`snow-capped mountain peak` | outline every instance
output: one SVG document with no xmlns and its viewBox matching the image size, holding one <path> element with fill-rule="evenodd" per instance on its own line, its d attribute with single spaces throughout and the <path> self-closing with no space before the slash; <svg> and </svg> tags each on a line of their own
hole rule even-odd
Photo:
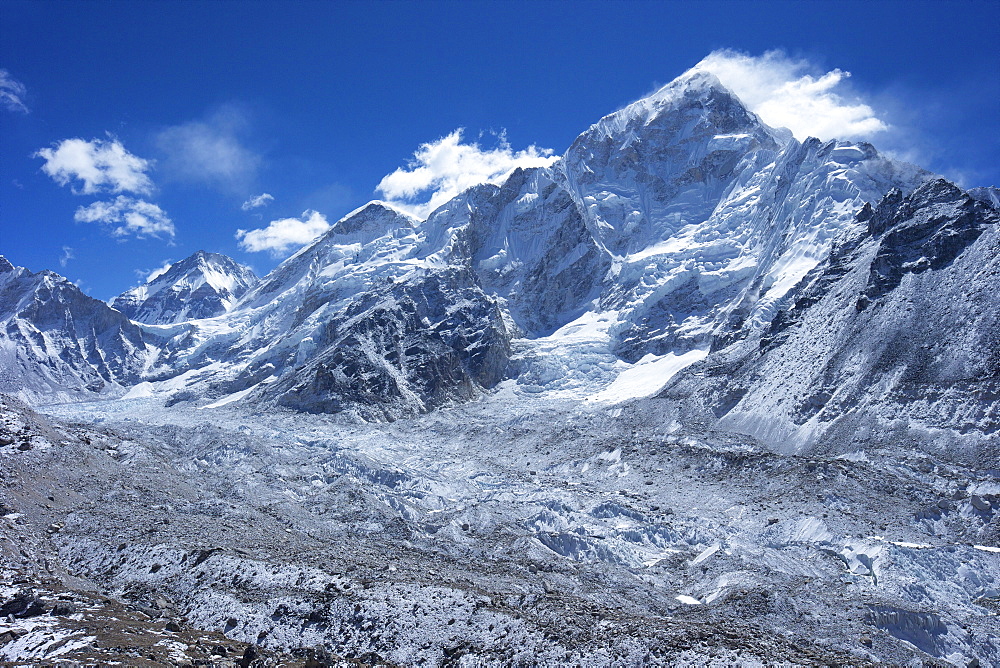
<svg viewBox="0 0 1000 668">
<path fill-rule="evenodd" d="M 333 225 L 329 234 L 341 236 L 358 235 L 359 240 L 368 241 L 399 227 L 405 229 L 418 226 L 421 221 L 402 210 L 390 204 L 380 200 L 372 200 L 339 220 Z"/>
<path fill-rule="evenodd" d="M 787 131 L 768 128 L 750 111 L 734 93 L 724 86 L 714 74 L 701 70 L 691 70 L 649 95 L 605 116 L 579 137 L 577 142 L 591 143 L 604 137 L 631 140 L 637 139 L 634 133 L 641 133 L 644 126 L 660 124 L 666 129 L 673 129 L 679 139 L 685 139 L 712 127 L 724 134 L 748 132 L 754 134 L 759 129 L 763 129 L 782 145 L 792 136 Z"/>
<path fill-rule="evenodd" d="M 111 305 L 135 321 L 151 324 L 170 324 L 196 319 L 218 316 L 232 309 L 241 296 L 258 283 L 258 279 L 252 270 L 224 255 L 199 250 L 187 258 L 171 265 L 167 271 L 155 276 L 144 284 L 128 290 L 114 299 Z"/>
<path fill-rule="evenodd" d="M 89 397 L 121 394 L 123 388 L 138 382 L 148 351 L 143 332 L 123 315 L 103 302 L 86 295 L 73 283 L 52 271 L 33 272 L 13 265 L 0 255 L 0 392 L 16 393 L 27 399 L 50 401 L 72 401 Z"/>
</svg>

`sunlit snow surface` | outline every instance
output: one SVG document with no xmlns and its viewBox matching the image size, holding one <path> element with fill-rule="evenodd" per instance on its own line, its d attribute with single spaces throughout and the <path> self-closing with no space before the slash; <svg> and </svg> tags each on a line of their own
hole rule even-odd
<svg viewBox="0 0 1000 668">
<path fill-rule="evenodd" d="M 686 366 L 705 358 L 708 354 L 708 350 L 693 350 L 680 355 L 669 354 L 664 356 L 647 355 L 635 364 L 623 369 L 610 385 L 597 393 L 586 398 L 592 401 L 618 403 L 631 399 L 651 396 L 664 386 L 667 381 Z"/>
<path fill-rule="evenodd" d="M 996 523 L 1000 492 L 996 471 L 973 461 L 957 430 L 923 425 L 923 415 L 903 416 L 919 400 L 886 403 L 905 367 L 870 370 L 871 354 L 840 355 L 845 340 L 866 342 L 848 327 L 887 327 L 877 344 L 921 323 L 871 315 L 918 304 L 890 299 L 867 310 L 860 301 L 879 242 L 857 212 L 895 187 L 910 191 L 927 174 L 880 156 L 869 144 L 796 140 L 762 124 L 708 78 L 685 78 L 591 126 L 550 168 L 515 171 L 504 184 L 474 187 L 419 221 L 377 202 L 349 214 L 214 317 L 140 326 L 145 346 L 121 346 L 138 382 L 99 386 L 119 400 L 46 407 L 50 414 L 107 429 L 79 446 L 79 465 L 51 474 L 76 480 L 81 500 L 53 538 L 63 560 L 121 595 L 158 587 L 185 601 L 188 620 L 251 641 L 292 648 L 324 642 L 355 657 L 373 648 L 401 665 L 440 661 L 467 646 L 509 663 L 643 665 L 658 642 L 646 624 L 725 630 L 726 638 L 833 648 L 842 654 L 815 662 L 909 664 L 930 656 L 955 663 L 1000 664 L 993 622 L 1000 597 L 1000 551 Z M 48 382 L 81 381 L 57 356 L 66 339 L 19 317 L 9 321 Z M 825 412 L 845 379 L 864 383 L 889 427 L 837 420 L 848 412 Z M 771 325 L 791 290 L 807 276 L 817 293 L 803 303 L 808 325 L 784 330 L 789 352 L 769 354 Z M 862 242 L 853 275 L 812 272 L 829 254 L 835 239 Z M 950 263 L 955 285 L 993 261 L 987 252 Z M 58 280 L 7 272 L 32 281 L 24 304 L 42 301 Z M 57 437 L 33 437 L 32 456 L 66 455 Z M 752 666 L 773 659 L 768 648 L 720 657 Z M 927 196 L 959 207 L 961 198 L 939 184 Z M 949 350 L 974 350 L 986 324 L 954 345 Z M 677 655 L 699 664 L 700 644 Z M 832 361 L 844 362 L 844 378 L 828 374 Z M 552 627 L 579 624 L 553 641 Z M 948 294 L 965 317 L 959 288 Z M 943 312 L 930 304 L 920 318 Z"/>
</svg>

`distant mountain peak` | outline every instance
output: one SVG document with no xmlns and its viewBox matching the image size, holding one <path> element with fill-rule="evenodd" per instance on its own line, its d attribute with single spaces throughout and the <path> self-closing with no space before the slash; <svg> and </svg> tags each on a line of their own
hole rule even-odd
<svg viewBox="0 0 1000 668">
<path fill-rule="evenodd" d="M 169 269 L 143 284 L 124 292 L 113 300 L 111 305 L 132 319 L 149 324 L 169 324 L 190 320 L 217 316 L 227 312 L 235 305 L 239 298 L 258 282 L 258 278 L 251 269 L 224 255 L 200 250 L 190 256 L 171 265 Z"/>
</svg>

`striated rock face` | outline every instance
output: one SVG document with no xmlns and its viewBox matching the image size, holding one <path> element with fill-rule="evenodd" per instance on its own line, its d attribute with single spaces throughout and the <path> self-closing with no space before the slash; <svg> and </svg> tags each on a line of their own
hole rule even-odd
<svg viewBox="0 0 1000 668">
<path fill-rule="evenodd" d="M 139 381 L 147 353 L 147 344 L 143 332 L 123 315 L 100 301 L 87 296 L 66 279 L 50 271 L 35 273 L 13 265 L 0 255 L 0 390 L 30 401 L 51 402 L 82 400 L 96 396 L 122 394 L 125 388 Z"/>
<path fill-rule="evenodd" d="M 312 412 L 338 412 L 351 408 L 367 419 L 389 419 L 476 397 L 482 389 L 494 387 L 505 376 L 510 354 L 509 336 L 497 303 L 478 288 L 467 271 L 450 270 L 402 284 L 373 289 L 349 305 L 340 318 L 329 320 L 316 341 L 317 350 L 305 366 L 264 389 L 264 398 L 275 398 L 278 404 Z"/>
<path fill-rule="evenodd" d="M 893 189 L 874 207 L 865 207 L 857 217 L 866 227 L 855 237 L 845 239 L 791 294 L 762 337 L 721 348 L 697 369 L 708 376 L 680 378 L 666 394 L 677 397 L 691 391 L 720 418 L 720 426 L 748 433 L 779 448 L 791 449 L 822 440 L 845 447 L 866 433 L 895 433 L 914 442 L 927 441 L 936 430 L 948 430 L 950 447 L 961 450 L 962 444 L 990 443 L 1000 427 L 1000 312 L 995 304 L 1000 282 L 1000 213 L 991 205 L 981 202 L 944 180 L 934 180 L 906 195 Z"/>
<path fill-rule="evenodd" d="M 230 311 L 238 300 L 259 280 L 252 270 L 224 255 L 199 251 L 191 256 L 170 266 L 168 270 L 145 283 L 120 294 L 110 304 L 133 320 L 149 324 L 171 324 L 196 319 L 214 317 Z"/>
</svg>

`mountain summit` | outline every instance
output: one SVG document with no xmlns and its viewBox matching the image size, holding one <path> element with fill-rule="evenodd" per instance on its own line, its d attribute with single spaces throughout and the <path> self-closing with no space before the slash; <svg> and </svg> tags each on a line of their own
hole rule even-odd
<svg viewBox="0 0 1000 668">
<path fill-rule="evenodd" d="M 221 254 L 198 251 L 189 257 L 173 264 L 163 273 L 155 276 L 142 285 L 127 290 L 112 301 L 110 305 L 133 320 L 148 324 L 171 324 L 190 320 L 218 316 L 232 309 L 239 298 L 257 283 L 259 279 L 250 268 L 236 262 L 227 256 Z"/>
</svg>

